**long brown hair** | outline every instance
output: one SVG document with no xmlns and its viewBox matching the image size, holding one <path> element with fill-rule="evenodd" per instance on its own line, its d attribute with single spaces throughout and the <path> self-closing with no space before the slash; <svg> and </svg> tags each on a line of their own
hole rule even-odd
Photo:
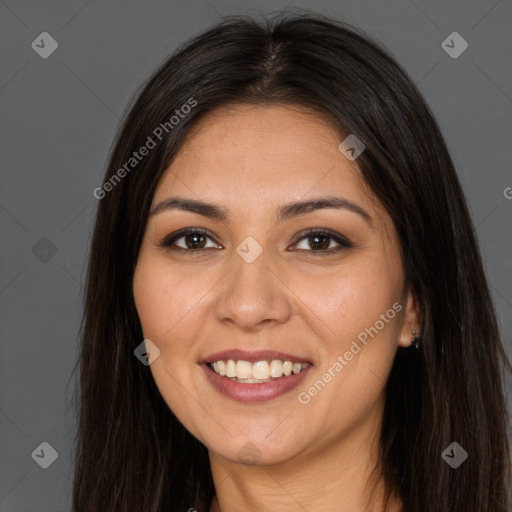
<svg viewBox="0 0 512 512">
<path fill-rule="evenodd" d="M 214 491 L 207 449 L 183 427 L 161 397 L 150 372 L 132 353 L 144 338 L 133 299 L 132 279 L 154 189 L 193 126 L 209 111 L 234 102 L 265 104 L 291 104 L 309 108 L 330 119 L 342 136 L 355 132 L 367 148 L 357 160 L 364 180 L 389 213 L 399 234 L 406 281 L 420 301 L 424 322 L 419 350 L 399 348 L 387 385 L 380 454 L 387 490 L 400 494 L 407 512 L 507 512 L 509 503 L 510 466 L 507 413 L 503 386 L 504 373 L 512 370 L 502 346 L 495 313 L 467 205 L 451 159 L 435 119 L 413 82 L 387 51 L 352 26 L 313 14 L 282 14 L 263 22 L 245 17 L 230 17 L 179 48 L 148 80 L 128 110 L 112 150 L 103 187 L 94 192 L 99 202 L 89 263 L 79 359 L 78 427 L 73 498 L 73 512 L 150 512 L 208 510 Z M 454 441 L 468 453 L 468 459 L 455 470 L 440 455 Z M 142 146 L 150 146 L 149 137 L 154 144 L 141 160 L 130 160 Z"/>
</svg>

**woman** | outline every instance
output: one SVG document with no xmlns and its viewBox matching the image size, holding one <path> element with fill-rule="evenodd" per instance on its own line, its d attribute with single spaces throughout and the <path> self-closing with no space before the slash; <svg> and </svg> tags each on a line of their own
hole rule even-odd
<svg viewBox="0 0 512 512">
<path fill-rule="evenodd" d="M 293 510 L 324 511 L 504 512 L 508 510 L 509 454 L 503 370 L 511 371 L 501 343 L 494 311 L 465 199 L 439 128 L 416 87 L 388 53 L 351 26 L 315 15 L 300 15 L 261 23 L 245 18 L 228 19 L 186 44 L 154 73 L 127 114 L 114 146 L 103 185 L 93 192 L 100 201 L 91 251 L 82 337 L 79 422 L 73 507 L 76 512 Z"/>
</svg>

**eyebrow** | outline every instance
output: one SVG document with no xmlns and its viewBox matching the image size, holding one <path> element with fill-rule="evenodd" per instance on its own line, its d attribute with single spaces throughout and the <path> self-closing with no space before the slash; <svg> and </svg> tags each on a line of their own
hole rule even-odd
<svg viewBox="0 0 512 512">
<path fill-rule="evenodd" d="M 275 218 L 276 223 L 317 210 L 331 208 L 340 210 L 344 209 L 360 215 L 371 227 L 373 218 L 361 207 L 345 198 L 332 196 L 328 196 L 290 203 L 282 206 L 277 211 Z M 150 212 L 150 217 L 165 211 L 174 210 L 180 210 L 194 213 L 219 221 L 226 223 L 229 217 L 228 211 L 218 205 L 204 202 L 200 200 L 186 198 L 175 196 L 171 196 L 157 204 Z"/>
</svg>

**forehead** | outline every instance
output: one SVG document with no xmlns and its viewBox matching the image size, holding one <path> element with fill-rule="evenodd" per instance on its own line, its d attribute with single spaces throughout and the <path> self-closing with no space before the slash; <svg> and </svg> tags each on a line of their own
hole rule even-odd
<svg viewBox="0 0 512 512">
<path fill-rule="evenodd" d="M 304 109 L 280 105 L 266 106 L 234 105 L 218 109 L 205 115 L 189 133 L 182 147 L 160 181 L 155 194 L 153 204 L 171 194 L 179 194 L 231 205 L 235 208 L 261 208 L 265 205 L 278 204 L 311 196 L 337 193 L 356 201 L 368 208 L 376 208 L 375 200 L 365 185 L 356 163 L 347 160 L 338 148 L 342 137 L 332 125 L 318 114 Z"/>
</svg>

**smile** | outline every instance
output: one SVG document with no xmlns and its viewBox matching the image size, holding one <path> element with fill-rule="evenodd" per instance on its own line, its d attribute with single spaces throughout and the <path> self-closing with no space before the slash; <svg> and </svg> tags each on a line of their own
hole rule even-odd
<svg viewBox="0 0 512 512">
<path fill-rule="evenodd" d="M 205 376 L 208 387 L 226 398 L 243 403 L 256 403 L 271 400 L 287 394 L 297 387 L 316 366 L 311 359 L 296 354 L 284 353 L 269 349 L 265 350 L 250 351 L 233 348 L 208 355 L 197 361 Z"/>
<path fill-rule="evenodd" d="M 235 382 L 250 384 L 266 383 L 280 378 L 298 374 L 310 365 L 309 363 L 303 363 L 277 359 L 269 360 L 263 360 L 252 363 L 245 360 L 237 360 L 230 359 L 226 360 L 219 360 L 207 364 L 217 374 L 227 378 Z"/>
</svg>

